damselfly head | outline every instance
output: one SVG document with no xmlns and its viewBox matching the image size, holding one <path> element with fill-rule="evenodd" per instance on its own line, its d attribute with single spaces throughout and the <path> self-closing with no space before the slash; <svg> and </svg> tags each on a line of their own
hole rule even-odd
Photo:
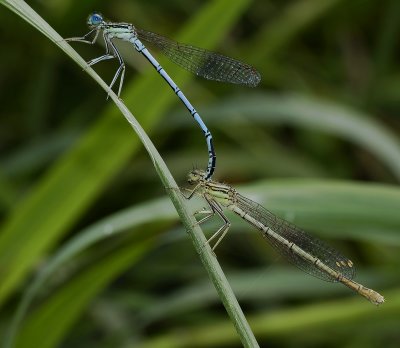
<svg viewBox="0 0 400 348">
<path fill-rule="evenodd" d="M 197 169 L 193 169 L 195 170 L 190 171 L 187 179 L 188 183 L 192 185 L 197 183 L 205 177 L 205 173 L 203 170 Z"/>
<path fill-rule="evenodd" d="M 93 12 L 95 13 L 90 14 L 87 20 L 87 23 L 90 28 L 94 28 L 99 26 L 99 25 L 103 23 L 103 16 L 99 13 Z"/>
</svg>

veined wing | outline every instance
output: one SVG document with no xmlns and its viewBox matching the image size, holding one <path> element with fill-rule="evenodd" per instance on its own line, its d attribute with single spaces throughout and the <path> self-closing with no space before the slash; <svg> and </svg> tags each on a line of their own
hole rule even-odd
<svg viewBox="0 0 400 348">
<path fill-rule="evenodd" d="M 308 234 L 294 225 L 278 217 L 259 204 L 247 198 L 237 194 L 237 198 L 236 205 L 250 216 L 290 242 L 295 244 L 307 253 L 318 259 L 327 266 L 349 279 L 353 279 L 355 275 L 355 268 L 350 260 L 322 241 Z M 304 271 L 323 280 L 335 282 L 337 279 L 308 260 L 294 252 L 278 240 L 264 232 L 265 237 L 274 247 L 277 251 L 295 265 Z"/>
<path fill-rule="evenodd" d="M 259 72 L 252 66 L 235 59 L 210 51 L 204 49 L 181 43 L 176 42 L 161 35 L 138 28 L 135 28 L 139 39 L 151 44 L 157 48 L 172 61 L 183 68 L 193 73 L 206 79 L 236 84 L 242 84 L 250 87 L 254 87 L 258 85 L 261 79 Z"/>
</svg>

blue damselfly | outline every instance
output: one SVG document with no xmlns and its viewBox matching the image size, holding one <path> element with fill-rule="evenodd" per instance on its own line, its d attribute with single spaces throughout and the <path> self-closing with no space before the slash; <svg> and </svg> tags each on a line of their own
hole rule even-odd
<svg viewBox="0 0 400 348">
<path fill-rule="evenodd" d="M 101 32 L 105 43 L 106 49 L 105 54 L 87 62 L 89 66 L 108 59 L 117 58 L 120 64 L 110 84 L 111 89 L 120 76 L 120 82 L 118 90 L 118 97 L 121 93 L 125 72 L 125 65 L 121 55 L 112 40 L 117 39 L 132 43 L 137 51 L 141 53 L 153 66 L 169 85 L 183 103 L 202 130 L 206 139 L 209 157 L 205 178 L 210 179 L 215 169 L 216 157 L 211 134 L 198 113 L 180 89 L 143 44 L 142 40 L 151 44 L 162 52 L 175 63 L 187 70 L 206 79 L 255 87 L 261 81 L 261 76 L 252 66 L 220 54 L 186 44 L 176 42 L 158 34 L 138 28 L 129 23 L 108 22 L 104 20 L 102 14 L 94 13 L 88 16 L 87 23 L 91 30 L 82 37 L 67 38 L 66 41 L 77 41 L 90 44 L 94 44 Z M 94 38 L 89 39 L 93 34 Z"/>
</svg>

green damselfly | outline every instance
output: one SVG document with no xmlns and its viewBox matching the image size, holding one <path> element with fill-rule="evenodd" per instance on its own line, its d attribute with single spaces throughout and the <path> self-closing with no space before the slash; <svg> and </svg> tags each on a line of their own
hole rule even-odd
<svg viewBox="0 0 400 348">
<path fill-rule="evenodd" d="M 378 305 L 384 303 L 384 297 L 377 292 L 362 285 L 352 280 L 355 275 L 355 268 L 352 261 L 322 241 L 306 233 L 296 226 L 278 217 L 259 204 L 241 195 L 231 186 L 211 180 L 206 181 L 202 170 L 192 170 L 188 176 L 188 183 L 195 186 L 186 198 L 190 199 L 196 194 L 202 196 L 208 203 L 210 210 L 203 210 L 196 212 L 206 215 L 197 222 L 201 224 L 217 213 L 225 223 L 209 238 L 208 243 L 217 238 L 213 247 L 213 251 L 227 233 L 231 224 L 223 212 L 223 208 L 231 210 L 260 231 L 265 239 L 283 256 L 302 270 L 325 281 L 340 282 L 366 298 L 374 304 Z"/>
</svg>

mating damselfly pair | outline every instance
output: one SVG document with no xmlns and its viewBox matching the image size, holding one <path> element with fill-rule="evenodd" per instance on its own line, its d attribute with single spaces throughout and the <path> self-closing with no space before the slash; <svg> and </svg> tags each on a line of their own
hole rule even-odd
<svg viewBox="0 0 400 348">
<path fill-rule="evenodd" d="M 175 63 L 196 74 L 207 79 L 245 85 L 253 87 L 260 83 L 261 76 L 252 66 L 228 57 L 196 47 L 176 42 L 157 34 L 140 29 L 129 23 L 122 23 L 106 22 L 99 13 L 93 13 L 88 18 L 87 23 L 92 30 L 82 37 L 67 38 L 66 41 L 76 41 L 94 44 L 101 32 L 106 46 L 105 54 L 88 62 L 89 66 L 108 59 L 117 58 L 120 65 L 111 82 L 110 88 L 112 88 L 120 76 L 120 81 L 118 92 L 118 97 L 121 93 L 125 71 L 125 64 L 117 48 L 111 40 L 116 39 L 130 42 L 147 59 L 170 86 L 184 104 L 203 131 L 206 138 L 209 156 L 207 171 L 196 170 L 189 173 L 189 183 L 195 186 L 188 198 L 196 194 L 200 195 L 208 202 L 210 210 L 198 211 L 206 216 L 198 221 L 203 222 L 216 214 L 222 218 L 224 225 L 209 239 L 208 243 L 217 238 L 214 248 L 219 244 L 228 231 L 230 224 L 223 212 L 223 207 L 231 210 L 253 226 L 260 230 L 263 235 L 281 255 L 306 272 L 327 281 L 340 282 L 362 295 L 374 304 L 378 305 L 384 302 L 384 297 L 378 293 L 352 280 L 355 275 L 355 269 L 352 261 L 342 255 L 337 251 L 316 238 L 311 236 L 292 224 L 278 217 L 260 205 L 241 195 L 234 189 L 228 185 L 211 180 L 215 167 L 216 158 L 211 134 L 197 112 L 179 88 L 143 44 L 141 40 L 148 42 L 160 50 Z M 93 39 L 89 39 L 90 35 L 94 35 Z"/>
<path fill-rule="evenodd" d="M 108 22 L 104 20 L 102 14 L 94 13 L 88 16 L 87 23 L 91 30 L 82 37 L 67 38 L 66 41 L 76 41 L 91 44 L 95 43 L 100 33 L 102 33 L 106 48 L 105 54 L 88 62 L 89 66 L 108 59 L 117 58 L 120 64 L 110 84 L 111 89 L 120 76 L 120 81 L 118 92 L 119 97 L 121 92 L 125 73 L 125 65 L 121 55 L 112 40 L 117 39 L 132 43 L 135 49 L 144 56 L 164 79 L 183 103 L 202 130 L 206 139 L 209 157 L 205 178 L 210 179 L 214 173 L 216 162 L 216 157 L 211 134 L 199 114 L 176 84 L 144 45 L 142 41 L 149 43 L 157 48 L 175 63 L 187 70 L 206 79 L 244 85 L 252 87 L 257 86 L 261 79 L 260 74 L 250 65 L 223 55 L 186 44 L 176 42 L 158 34 L 141 29 L 129 23 L 118 22 Z M 93 35 L 93 39 L 88 39 Z"/>
</svg>

